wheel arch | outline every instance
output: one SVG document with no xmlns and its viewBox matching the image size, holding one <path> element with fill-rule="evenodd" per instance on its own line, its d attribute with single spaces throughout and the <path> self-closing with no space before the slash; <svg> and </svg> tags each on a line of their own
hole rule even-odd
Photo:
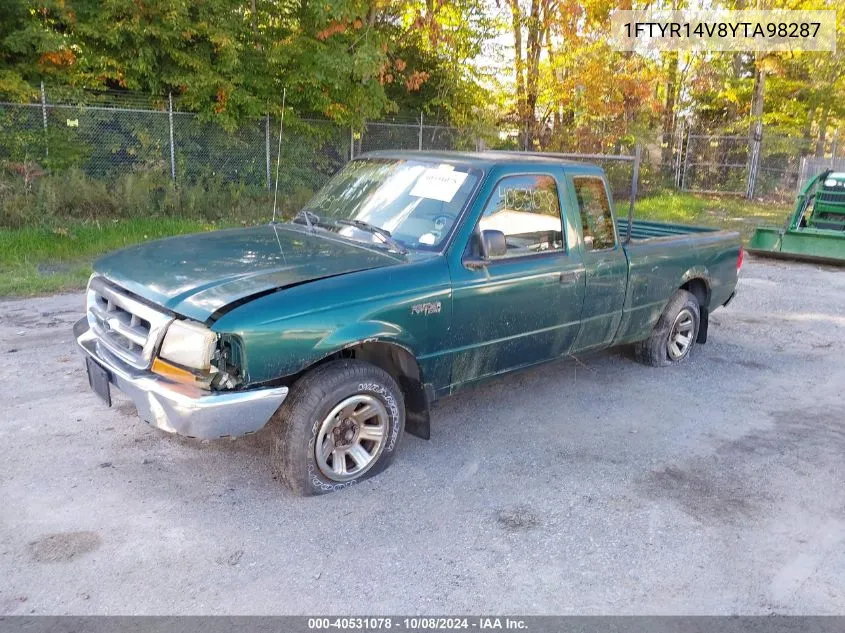
<svg viewBox="0 0 845 633">
<path fill-rule="evenodd" d="M 405 429 L 411 434 L 428 440 L 430 435 L 429 397 L 427 393 L 422 371 L 414 353 L 409 349 L 395 342 L 376 339 L 360 342 L 346 348 L 344 352 L 351 352 L 354 358 L 370 363 L 385 370 L 397 381 L 403 393 L 406 411 Z"/>
<path fill-rule="evenodd" d="M 696 342 L 702 344 L 706 343 L 707 339 L 709 319 L 709 306 L 711 298 L 711 291 L 710 278 L 706 268 L 695 268 L 687 272 L 682 279 L 679 289 L 688 291 L 696 297 L 699 305 L 699 328 Z"/>
<path fill-rule="evenodd" d="M 430 398 L 424 379 L 422 370 L 412 349 L 406 344 L 397 340 L 378 336 L 371 336 L 348 342 L 323 355 L 317 360 L 305 366 L 296 373 L 285 378 L 286 382 L 292 383 L 317 367 L 334 360 L 351 358 L 367 362 L 384 370 L 394 378 L 402 391 L 405 403 L 406 415 L 405 430 L 411 434 L 428 440 L 430 436 L 430 419 L 429 406 Z"/>
<path fill-rule="evenodd" d="M 687 270 L 682 276 L 678 288 L 684 290 L 691 292 L 698 299 L 700 307 L 708 307 L 710 302 L 711 292 L 711 277 L 707 268 L 702 266 L 697 266 Z"/>
</svg>

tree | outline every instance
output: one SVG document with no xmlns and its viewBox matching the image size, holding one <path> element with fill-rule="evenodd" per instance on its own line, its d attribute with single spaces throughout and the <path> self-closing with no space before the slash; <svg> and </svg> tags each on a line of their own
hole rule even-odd
<svg viewBox="0 0 845 633">
<path fill-rule="evenodd" d="M 520 132 L 520 146 L 525 149 L 533 148 L 536 136 L 537 121 L 536 116 L 536 109 L 540 86 L 540 59 L 543 48 L 548 39 L 551 20 L 557 4 L 554 0 L 530 0 L 530 3 L 518 0 L 508 0 L 511 19 L 511 26 L 514 43 L 514 66 L 515 70 L 517 119 Z"/>
<path fill-rule="evenodd" d="M 27 0 L 3 0 L 0 4 L 0 96 L 8 99 L 26 101 L 33 99 L 38 93 L 37 84 L 45 78 L 60 77 L 64 80 L 71 80 L 75 73 L 78 54 L 68 34 L 73 24 L 73 15 L 61 0 L 45 0 L 37 3 Z"/>
<path fill-rule="evenodd" d="M 485 20 L 482 0 L 328 0 L 314 3 L 307 0 L 109 0 L 42 0 L 8 0 L 0 6 L 0 95 L 29 101 L 36 93 L 38 82 L 46 78 L 64 86 L 139 91 L 164 98 L 171 92 L 179 108 L 195 111 L 229 128 L 244 120 L 277 108 L 284 87 L 292 110 L 305 115 L 321 114 L 342 123 L 358 124 L 412 102 L 452 117 L 465 116 L 474 103 L 475 77 L 461 67 L 477 53 Z M 417 99 L 421 88 L 434 79 L 424 104 Z"/>
</svg>

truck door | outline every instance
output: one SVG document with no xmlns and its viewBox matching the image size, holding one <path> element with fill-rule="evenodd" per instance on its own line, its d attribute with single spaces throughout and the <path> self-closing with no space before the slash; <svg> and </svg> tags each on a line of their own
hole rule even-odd
<svg viewBox="0 0 845 633">
<path fill-rule="evenodd" d="M 504 253 L 486 258 L 482 267 L 467 267 L 471 244 L 460 259 L 452 258 L 450 263 L 453 291 L 452 385 L 553 358 L 568 352 L 577 335 L 584 291 L 584 268 L 578 251 L 570 252 L 565 239 L 574 229 L 565 225 L 562 209 L 559 183 L 563 184 L 562 169 L 559 180 L 550 172 L 510 175 L 498 180 L 486 198 L 475 231 L 492 230 L 504 233 L 506 248 Z"/>
<path fill-rule="evenodd" d="M 608 345 L 612 342 L 621 321 L 627 283 L 628 269 L 627 258 L 618 238 L 609 195 L 604 179 L 597 175 L 571 175 L 567 178 L 570 191 L 580 219 L 584 263 L 586 271 L 586 291 L 581 319 L 581 328 L 572 349 L 575 352 Z"/>
</svg>

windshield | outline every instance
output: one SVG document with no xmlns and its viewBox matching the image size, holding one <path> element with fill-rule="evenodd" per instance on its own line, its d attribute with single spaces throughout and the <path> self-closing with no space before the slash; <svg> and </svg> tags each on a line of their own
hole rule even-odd
<svg viewBox="0 0 845 633">
<path fill-rule="evenodd" d="M 400 159 L 359 159 L 351 162 L 330 180 L 300 212 L 294 220 L 330 229 L 348 238 L 375 244 L 385 244 L 391 239 L 406 248 L 439 251 L 479 178 L 477 171 L 451 164 Z"/>
</svg>

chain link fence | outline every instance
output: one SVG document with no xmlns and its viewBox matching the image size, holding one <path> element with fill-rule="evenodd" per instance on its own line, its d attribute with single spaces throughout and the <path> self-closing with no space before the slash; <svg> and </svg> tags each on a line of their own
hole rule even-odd
<svg viewBox="0 0 845 633">
<path fill-rule="evenodd" d="M 177 183 L 192 185 L 214 180 L 268 189 L 274 186 L 277 158 L 279 160 L 279 188 L 316 190 L 347 161 L 363 153 L 381 150 L 481 151 L 509 145 L 507 132 L 502 143 L 497 130 L 478 131 L 425 123 L 421 116 L 418 121 L 368 121 L 359 129 L 342 126 L 327 120 L 288 118 L 285 122 L 280 153 L 279 148 L 280 121 L 268 116 L 247 123 L 230 132 L 191 113 L 155 109 L 73 105 L 0 103 L 0 159 L 11 171 L 29 169 L 41 174 L 75 168 L 95 179 L 107 181 L 130 175 L 149 175 L 168 178 Z M 583 156 L 603 165 L 621 198 L 627 198 L 631 188 L 631 167 L 626 155 L 588 155 Z"/>
<path fill-rule="evenodd" d="M 834 157 L 827 157 L 807 156 L 802 159 L 796 193 L 799 193 L 807 184 L 811 179 L 827 170 L 839 172 L 845 172 L 845 157 L 836 158 Z"/>
<path fill-rule="evenodd" d="M 138 94 L 127 102 L 125 95 L 116 107 L 107 97 L 90 100 L 87 105 L 52 104 L 43 92 L 41 104 L 0 104 L 0 169 L 30 178 L 74 168 L 96 180 L 113 181 L 122 178 L 147 177 L 167 179 L 181 185 L 201 185 L 214 181 L 266 191 L 274 186 L 277 155 L 279 187 L 285 191 L 314 192 L 350 159 L 365 152 L 380 150 L 458 150 L 475 151 L 512 146 L 514 129 L 471 130 L 432 124 L 421 117 L 368 122 L 360 128 L 345 127 L 328 120 L 287 118 L 280 152 L 278 119 L 265 116 L 228 131 L 196 114 L 174 111 L 169 101 Z M 806 177 L 802 159 L 816 149 L 806 140 L 770 134 L 759 126 L 754 134 L 736 135 L 701 133 L 688 128 L 681 119 L 673 132 L 671 152 L 666 148 L 646 148 L 639 185 L 640 191 L 662 188 L 780 200 L 791 197 Z M 631 190 L 632 162 L 616 159 L 633 151 L 610 155 L 582 155 L 605 167 L 617 200 L 628 200 Z M 829 139 L 822 153 L 836 160 L 837 138 Z"/>
<path fill-rule="evenodd" d="M 270 189 L 279 145 L 279 120 L 268 117 L 251 121 L 229 132 L 190 113 L 91 106 L 5 104 L 0 104 L 0 159 L 8 171 L 41 174 L 75 168 L 94 179 L 107 181 L 130 175 L 161 176 L 182 184 L 200 184 L 211 179 Z M 288 119 L 282 142 L 279 176 L 280 184 L 317 188 L 350 158 L 351 131 L 328 121 Z"/>
<path fill-rule="evenodd" d="M 802 163 L 811 152 L 818 151 L 823 155 L 816 158 L 822 162 L 836 161 L 837 137 L 832 137 L 822 149 L 810 140 L 770 133 L 758 125 L 754 133 L 747 135 L 700 134 L 689 131 L 683 140 L 683 146 L 678 149 L 678 160 L 673 164 L 676 170 L 675 181 L 679 189 L 692 192 L 741 195 L 747 198 L 781 201 L 792 198 L 804 179 Z"/>
<path fill-rule="evenodd" d="M 93 178 L 106 181 L 129 175 L 147 175 L 167 177 L 179 184 L 200 184 L 211 179 L 270 189 L 274 184 L 276 159 L 280 161 L 279 186 L 316 190 L 347 161 L 362 153 L 378 150 L 477 150 L 487 145 L 478 135 L 467 130 L 418 122 L 368 122 L 360 129 L 342 126 L 327 120 L 289 117 L 285 122 L 280 153 L 279 146 L 280 121 L 267 116 L 244 124 L 233 130 L 225 130 L 195 114 L 148 107 L 115 107 L 104 105 L 69 105 L 48 103 L 46 99 L 40 104 L 0 103 L 0 159 L 8 170 L 41 174 L 75 168 Z"/>
</svg>

